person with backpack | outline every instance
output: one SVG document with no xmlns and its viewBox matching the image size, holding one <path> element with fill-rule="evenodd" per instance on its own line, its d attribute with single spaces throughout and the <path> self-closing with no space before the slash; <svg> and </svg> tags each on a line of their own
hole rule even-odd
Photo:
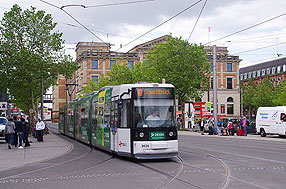
<svg viewBox="0 0 286 189">
<path fill-rule="evenodd" d="M 21 121 L 17 121 L 15 125 L 17 134 L 18 135 L 19 143 L 18 147 L 19 149 L 23 149 L 22 142 L 23 142 L 24 134 L 24 123 L 20 120 Z"/>
<path fill-rule="evenodd" d="M 24 124 L 24 131 L 23 129 L 24 136 L 24 140 L 25 146 L 23 147 L 29 147 L 30 145 L 28 138 L 29 135 L 31 130 L 29 123 L 27 121 L 26 122 L 24 118 L 21 118 L 21 120 Z"/>
<path fill-rule="evenodd" d="M 11 149 L 11 145 L 13 144 L 14 139 L 15 127 L 15 123 L 14 123 L 12 118 L 9 118 L 7 124 L 6 122 L 4 133 L 8 140 L 7 142 L 8 144 L 8 148 Z"/>
</svg>

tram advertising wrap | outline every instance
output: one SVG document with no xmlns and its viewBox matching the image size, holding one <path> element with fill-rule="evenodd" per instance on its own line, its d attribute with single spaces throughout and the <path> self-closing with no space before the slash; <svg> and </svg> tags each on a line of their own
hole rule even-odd
<svg viewBox="0 0 286 189">
<path fill-rule="evenodd" d="M 118 86 L 106 87 L 99 92 L 94 92 L 88 95 L 84 98 L 74 100 L 60 109 L 59 130 L 61 133 L 90 145 L 106 150 L 119 155 L 141 159 L 168 158 L 176 157 L 178 153 L 178 141 L 177 130 L 175 120 L 175 93 L 174 86 L 170 84 L 126 84 Z"/>
</svg>

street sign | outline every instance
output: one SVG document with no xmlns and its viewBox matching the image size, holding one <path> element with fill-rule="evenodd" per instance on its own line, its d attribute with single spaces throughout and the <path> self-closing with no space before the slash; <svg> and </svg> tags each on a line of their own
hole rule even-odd
<svg viewBox="0 0 286 189">
<path fill-rule="evenodd" d="M 7 102 L 0 102 L 0 110 L 7 110 Z"/>
</svg>

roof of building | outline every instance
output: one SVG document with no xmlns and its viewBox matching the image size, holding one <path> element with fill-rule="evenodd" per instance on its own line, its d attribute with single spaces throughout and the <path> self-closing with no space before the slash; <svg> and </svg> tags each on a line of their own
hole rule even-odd
<svg viewBox="0 0 286 189">
<path fill-rule="evenodd" d="M 282 57 L 284 58 L 278 58 L 273 60 L 267 61 L 257 64 L 246 67 L 240 68 L 240 74 L 244 73 L 251 72 L 264 69 L 280 66 L 282 66 L 286 64 L 286 57 Z"/>
</svg>

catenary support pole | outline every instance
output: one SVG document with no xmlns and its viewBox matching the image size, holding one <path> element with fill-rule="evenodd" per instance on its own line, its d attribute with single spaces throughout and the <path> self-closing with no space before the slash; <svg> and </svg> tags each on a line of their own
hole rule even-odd
<svg viewBox="0 0 286 189">
<path fill-rule="evenodd" d="M 217 116 L 218 112 L 217 91 L 217 72 L 216 57 L 217 57 L 216 52 L 216 47 L 217 46 L 213 45 L 213 108 L 214 124 L 216 128 L 217 124 L 217 120 L 218 122 Z"/>
</svg>

